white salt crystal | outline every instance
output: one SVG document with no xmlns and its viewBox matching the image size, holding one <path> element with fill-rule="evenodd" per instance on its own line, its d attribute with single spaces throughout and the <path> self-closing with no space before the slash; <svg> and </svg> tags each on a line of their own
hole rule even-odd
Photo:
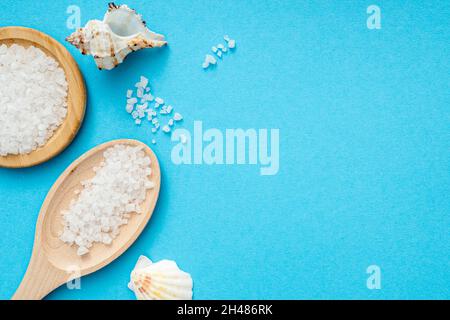
<svg viewBox="0 0 450 320">
<path fill-rule="evenodd" d="M 174 120 L 173 119 L 169 119 L 168 124 L 169 126 L 173 126 L 174 124 Z"/>
<path fill-rule="evenodd" d="M 205 61 L 202 65 L 203 70 L 204 69 L 207 69 L 208 68 L 210 64 L 209 63 Z"/>
<path fill-rule="evenodd" d="M 107 245 L 111 244 L 113 239 L 107 234 L 102 234 L 102 242 Z"/>
<path fill-rule="evenodd" d="M 131 98 L 127 100 L 127 103 L 130 104 L 134 105 L 135 104 L 138 102 L 137 98 Z"/>
<path fill-rule="evenodd" d="M 184 118 L 183 117 L 180 113 L 175 113 L 173 117 L 174 120 L 176 121 L 180 121 Z"/>
<path fill-rule="evenodd" d="M 217 62 L 217 61 L 213 56 L 208 54 L 207 56 L 206 54 L 205 61 L 205 62 L 209 62 L 207 63 L 211 64 L 215 65 Z"/>
<path fill-rule="evenodd" d="M 136 125 L 140 125 L 141 123 L 141 119 L 136 119 L 135 122 Z"/>
<path fill-rule="evenodd" d="M 218 50 L 218 48 L 214 46 L 213 45 L 212 50 L 215 54 Z"/>
<path fill-rule="evenodd" d="M 221 51 L 226 52 L 227 52 L 227 48 L 222 44 L 220 44 L 217 46 Z"/>
<path fill-rule="evenodd" d="M 131 98 L 133 93 L 133 91 L 131 90 L 127 90 L 127 98 Z"/>
<path fill-rule="evenodd" d="M 154 97 L 150 94 L 146 94 L 142 97 L 147 101 L 153 101 L 154 99 Z"/>
<path fill-rule="evenodd" d="M 156 145 L 154 144 L 156 144 L 156 140 L 154 139 L 152 139 L 152 144 Z"/>
<path fill-rule="evenodd" d="M 220 58 L 222 58 L 222 51 L 219 51 L 215 54 Z"/>
<path fill-rule="evenodd" d="M 134 108 L 134 106 L 130 104 L 127 104 L 126 106 L 126 110 L 128 113 L 132 113 L 132 112 Z"/>
<path fill-rule="evenodd" d="M 148 81 L 148 79 L 146 77 L 142 76 L 140 78 L 140 82 L 143 88 L 147 87 Z"/>
<path fill-rule="evenodd" d="M 167 106 L 166 110 L 169 115 L 172 111 L 173 109 L 173 108 L 170 104 L 169 106 Z"/>
<path fill-rule="evenodd" d="M 236 46 L 236 42 L 235 40 L 231 40 L 228 42 L 228 46 L 230 49 L 234 49 Z"/>
<path fill-rule="evenodd" d="M 164 100 L 162 98 L 158 97 L 156 99 L 155 97 L 155 102 L 160 105 L 163 105 L 164 104 Z"/>
<path fill-rule="evenodd" d="M 169 133 L 170 133 L 171 129 L 168 125 L 164 125 L 166 126 L 163 126 L 162 130 L 164 131 L 162 132 Z"/>
<path fill-rule="evenodd" d="M 80 246 L 77 251 L 77 254 L 80 256 L 82 256 L 88 253 L 89 251 L 86 247 Z"/>
<path fill-rule="evenodd" d="M 225 41 L 229 42 L 231 40 L 229 36 L 227 35 L 225 35 L 224 38 Z"/>
</svg>

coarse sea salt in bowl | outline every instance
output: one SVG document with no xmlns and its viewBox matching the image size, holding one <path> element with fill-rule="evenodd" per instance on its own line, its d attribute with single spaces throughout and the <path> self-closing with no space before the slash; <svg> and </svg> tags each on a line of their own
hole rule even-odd
<svg viewBox="0 0 450 320">
<path fill-rule="evenodd" d="M 5 54 L 7 47 L 9 55 L 17 53 L 22 55 L 24 50 L 36 48 L 31 55 L 38 56 L 42 53 L 49 58 L 46 70 L 46 79 L 50 78 L 55 89 L 55 95 L 51 94 L 49 88 L 34 84 L 26 87 L 27 68 L 36 74 L 44 67 L 46 62 L 34 60 L 25 67 L 12 65 L 2 68 L 12 73 L 15 70 L 19 70 L 21 78 L 20 87 L 16 88 L 8 82 L 8 91 L 0 99 L 0 110 L 3 114 L 0 118 L 0 125 L 4 131 L 0 136 L 0 167 L 14 168 L 29 167 L 45 162 L 62 152 L 72 141 L 78 132 L 84 117 L 86 105 L 86 91 L 84 81 L 77 64 L 66 48 L 53 38 L 37 30 L 21 27 L 6 27 L 0 29 L 0 50 Z M 40 98 L 46 101 L 52 100 L 55 105 L 51 108 L 42 103 L 35 103 L 29 99 L 25 109 L 21 103 L 27 102 L 27 97 Z M 10 81 L 16 77 L 3 74 L 0 78 L 0 87 L 3 81 Z M 42 97 L 35 88 L 39 87 L 43 88 Z M 65 80 L 61 76 L 60 68 L 64 72 Z M 43 111 L 34 107 L 40 105 Z M 8 125 L 2 123 L 8 120 Z"/>
</svg>

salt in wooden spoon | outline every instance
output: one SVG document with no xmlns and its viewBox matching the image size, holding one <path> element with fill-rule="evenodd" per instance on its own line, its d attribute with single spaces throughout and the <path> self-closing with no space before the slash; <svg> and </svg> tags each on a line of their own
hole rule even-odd
<svg viewBox="0 0 450 320">
<path fill-rule="evenodd" d="M 27 271 L 19 287 L 12 298 L 14 300 L 36 300 L 44 298 L 47 294 L 71 279 L 75 272 L 80 276 L 92 273 L 102 268 L 114 260 L 127 250 L 140 234 L 151 217 L 158 198 L 160 187 L 160 170 L 157 158 L 148 146 L 136 140 L 116 140 L 101 145 L 87 152 L 68 167 L 58 179 L 49 192 L 42 206 L 37 222 L 33 253 Z M 75 190 L 82 188 L 79 182 L 92 178 L 95 174 L 92 169 L 103 161 L 103 152 L 108 148 L 117 144 L 124 144 L 134 146 L 141 146 L 151 160 L 152 175 L 151 179 L 155 184 L 155 188 L 148 191 L 146 199 L 142 205 L 143 213 L 132 215 L 127 224 L 120 228 L 120 233 L 110 246 L 98 243 L 94 244 L 87 255 L 81 257 L 77 255 L 75 246 L 70 246 L 59 239 L 60 232 L 63 228 L 61 210 L 67 209 L 71 201 L 75 196 Z"/>
</svg>

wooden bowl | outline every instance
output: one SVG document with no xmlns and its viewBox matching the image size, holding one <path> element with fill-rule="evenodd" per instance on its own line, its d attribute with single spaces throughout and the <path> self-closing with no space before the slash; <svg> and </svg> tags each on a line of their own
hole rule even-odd
<svg viewBox="0 0 450 320">
<path fill-rule="evenodd" d="M 60 67 L 64 70 L 68 84 L 68 110 L 67 115 L 63 122 L 46 144 L 28 154 L 0 156 L 0 167 L 15 168 L 31 167 L 42 163 L 54 157 L 64 150 L 72 141 L 76 135 L 80 127 L 85 114 L 86 102 L 86 90 L 83 78 L 76 62 L 66 48 L 56 40 L 41 32 L 33 29 L 21 27 L 6 27 L 0 29 L 0 45 L 3 44 L 9 45 L 16 44 L 26 47 L 32 45 L 44 51 L 48 56 L 52 56 L 59 63 Z"/>
</svg>

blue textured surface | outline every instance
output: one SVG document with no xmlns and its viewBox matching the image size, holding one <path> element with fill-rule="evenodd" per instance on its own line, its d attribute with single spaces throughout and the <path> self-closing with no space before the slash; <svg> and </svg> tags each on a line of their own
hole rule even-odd
<svg viewBox="0 0 450 320">
<path fill-rule="evenodd" d="M 142 51 L 132 55 L 122 66 L 110 72 L 99 72 L 89 57 L 84 57 L 63 41 L 71 31 L 66 28 L 66 9 L 70 3 L 81 7 L 82 22 L 103 17 L 107 1 L 19 1 L 5 0 L 0 11 L 0 26 L 21 25 L 38 29 L 52 36 L 69 48 L 81 68 L 89 92 L 87 112 L 83 126 L 75 140 L 62 154 L 47 163 L 30 169 L 12 170 L 0 169 L 0 298 L 7 299 L 13 294 L 25 271 L 31 252 L 37 214 L 49 188 L 68 165 L 87 150 L 103 142 L 118 138 L 137 138 L 149 144 L 152 138 L 149 127 L 136 127 L 124 110 L 124 95 L 142 74 L 148 76 L 154 93 L 165 98 L 185 116 L 184 126 L 191 130 L 194 120 L 202 120 L 205 128 L 280 128 L 280 172 L 275 176 L 260 176 L 256 166 L 175 166 L 169 157 L 173 143 L 160 134 L 154 149 L 160 160 L 163 174 L 161 196 L 152 220 L 140 238 L 124 255 L 104 269 L 82 279 L 82 290 L 57 289 L 49 299 L 128 299 L 134 296 L 126 287 L 130 271 L 141 253 L 154 260 L 173 259 L 194 277 L 196 299 L 290 299 L 324 298 L 375 299 L 450 298 L 450 237 L 450 170 L 449 90 L 450 50 L 450 3 L 446 1 L 375 1 L 382 11 L 382 30 L 369 30 L 366 25 L 368 1 L 221 1 L 179 0 L 128 1 L 129 5 L 142 14 L 152 29 L 167 36 L 170 46 L 161 50 Z M 211 46 L 221 41 L 225 33 L 238 40 L 238 49 L 211 71 L 204 72 L 200 65 Z M 372 264 L 380 265 L 382 272 L 382 289 L 371 291 L 366 288 L 366 268 Z"/>
</svg>

